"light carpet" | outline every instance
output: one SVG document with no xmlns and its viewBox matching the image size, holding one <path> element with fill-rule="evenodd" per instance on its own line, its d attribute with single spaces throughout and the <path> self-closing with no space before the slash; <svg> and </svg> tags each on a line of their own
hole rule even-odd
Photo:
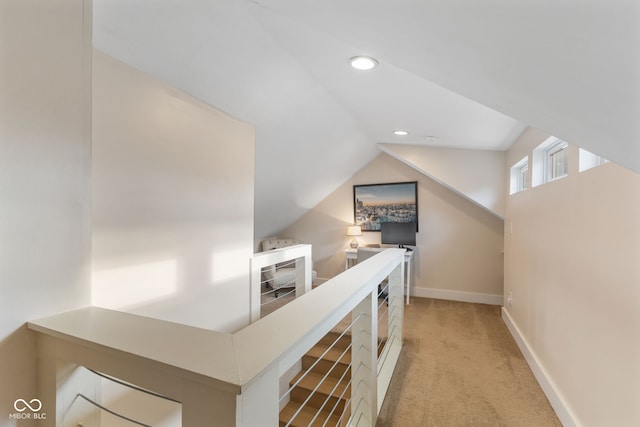
<svg viewBox="0 0 640 427">
<path fill-rule="evenodd" d="M 418 298 L 413 298 L 410 305 L 405 307 L 405 343 L 377 422 L 377 427 L 480 426 L 562 426 L 501 318 L 501 309 L 497 306 Z"/>
</svg>

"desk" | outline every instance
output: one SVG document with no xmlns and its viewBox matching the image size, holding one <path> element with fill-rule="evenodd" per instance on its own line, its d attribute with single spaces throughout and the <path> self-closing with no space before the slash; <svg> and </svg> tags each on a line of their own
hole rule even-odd
<svg viewBox="0 0 640 427">
<path fill-rule="evenodd" d="M 411 266 L 415 252 L 415 251 L 405 251 L 404 258 L 406 274 L 406 304 L 408 305 L 410 301 L 411 277 Z M 345 270 L 349 268 L 351 264 L 355 264 L 357 261 L 357 249 L 345 249 Z M 379 248 L 380 252 L 388 248 Z"/>
</svg>

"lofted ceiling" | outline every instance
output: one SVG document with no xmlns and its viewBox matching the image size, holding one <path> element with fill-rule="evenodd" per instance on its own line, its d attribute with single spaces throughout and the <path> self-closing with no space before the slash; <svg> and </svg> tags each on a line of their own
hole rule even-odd
<svg viewBox="0 0 640 427">
<path fill-rule="evenodd" d="M 405 143 L 454 148 L 505 150 L 529 124 L 640 172 L 640 36 L 640 7 L 632 0 L 535 1 L 409 0 L 94 0 L 94 47 L 256 126 L 255 235 L 261 237 L 278 233 L 380 153 L 376 143 Z M 347 64 L 350 57 L 362 54 L 376 57 L 380 66 L 369 72 L 356 71 Z M 391 134 L 395 128 L 411 132 L 403 138 Z"/>
</svg>

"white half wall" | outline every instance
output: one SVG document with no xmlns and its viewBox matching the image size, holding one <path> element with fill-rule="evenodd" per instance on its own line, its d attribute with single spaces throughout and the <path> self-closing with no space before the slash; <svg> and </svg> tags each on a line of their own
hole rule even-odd
<svg viewBox="0 0 640 427">
<path fill-rule="evenodd" d="M 92 280 L 93 304 L 205 328 L 232 332 L 249 322 L 249 260 L 253 253 L 254 177 L 254 128 L 96 50 L 94 54 L 93 117 L 93 267 Z"/>
<path fill-rule="evenodd" d="M 383 151 L 431 178 L 453 191 L 486 209 L 502 220 L 505 211 L 504 198 L 507 181 L 503 171 L 505 163 L 505 152 L 501 151 L 454 149 L 429 147 L 425 146 L 401 144 L 377 144 Z"/>
<path fill-rule="evenodd" d="M 569 145 L 569 173 L 567 177 L 507 196 L 505 228 L 505 296 L 512 295 L 511 302 L 505 301 L 505 312 L 518 334 L 517 341 L 524 342 L 535 363 L 533 369 L 547 378 L 540 383 L 552 385 L 554 391 L 548 396 L 565 425 L 592 426 L 640 426 L 640 407 L 637 403 L 640 395 L 640 313 L 638 306 L 640 299 L 640 175 L 612 162 L 578 173 L 578 147 Z M 516 142 L 508 154 L 508 164 L 513 164 L 550 136 L 535 129 L 528 129 Z"/>
<path fill-rule="evenodd" d="M 90 131 L 91 109 L 90 91 L 91 79 L 91 1 L 76 0 L 48 2 L 29 0 L 1 0 L 0 5 L 0 426 L 32 426 L 31 421 L 10 419 L 8 414 L 16 414 L 13 403 L 20 398 L 27 400 L 38 398 L 37 389 L 35 340 L 24 326 L 25 322 L 90 304 L 90 248 L 91 244 L 90 213 Z M 42 413 L 52 412 L 57 402 L 43 401 Z"/>
</svg>

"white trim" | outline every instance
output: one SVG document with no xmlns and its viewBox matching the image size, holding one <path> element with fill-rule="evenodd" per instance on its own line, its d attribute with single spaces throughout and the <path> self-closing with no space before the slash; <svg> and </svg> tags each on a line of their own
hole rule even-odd
<svg viewBox="0 0 640 427">
<path fill-rule="evenodd" d="M 415 297 L 430 298 L 448 300 L 495 305 L 503 305 L 503 295 L 498 295 L 478 293 L 427 288 L 416 287 L 412 290 Z"/>
<path fill-rule="evenodd" d="M 525 358 L 534 375 L 562 424 L 566 427 L 576 427 L 581 426 L 574 414 L 549 375 L 509 314 L 507 310 L 503 306 L 502 311 L 502 318 Z"/>
</svg>

